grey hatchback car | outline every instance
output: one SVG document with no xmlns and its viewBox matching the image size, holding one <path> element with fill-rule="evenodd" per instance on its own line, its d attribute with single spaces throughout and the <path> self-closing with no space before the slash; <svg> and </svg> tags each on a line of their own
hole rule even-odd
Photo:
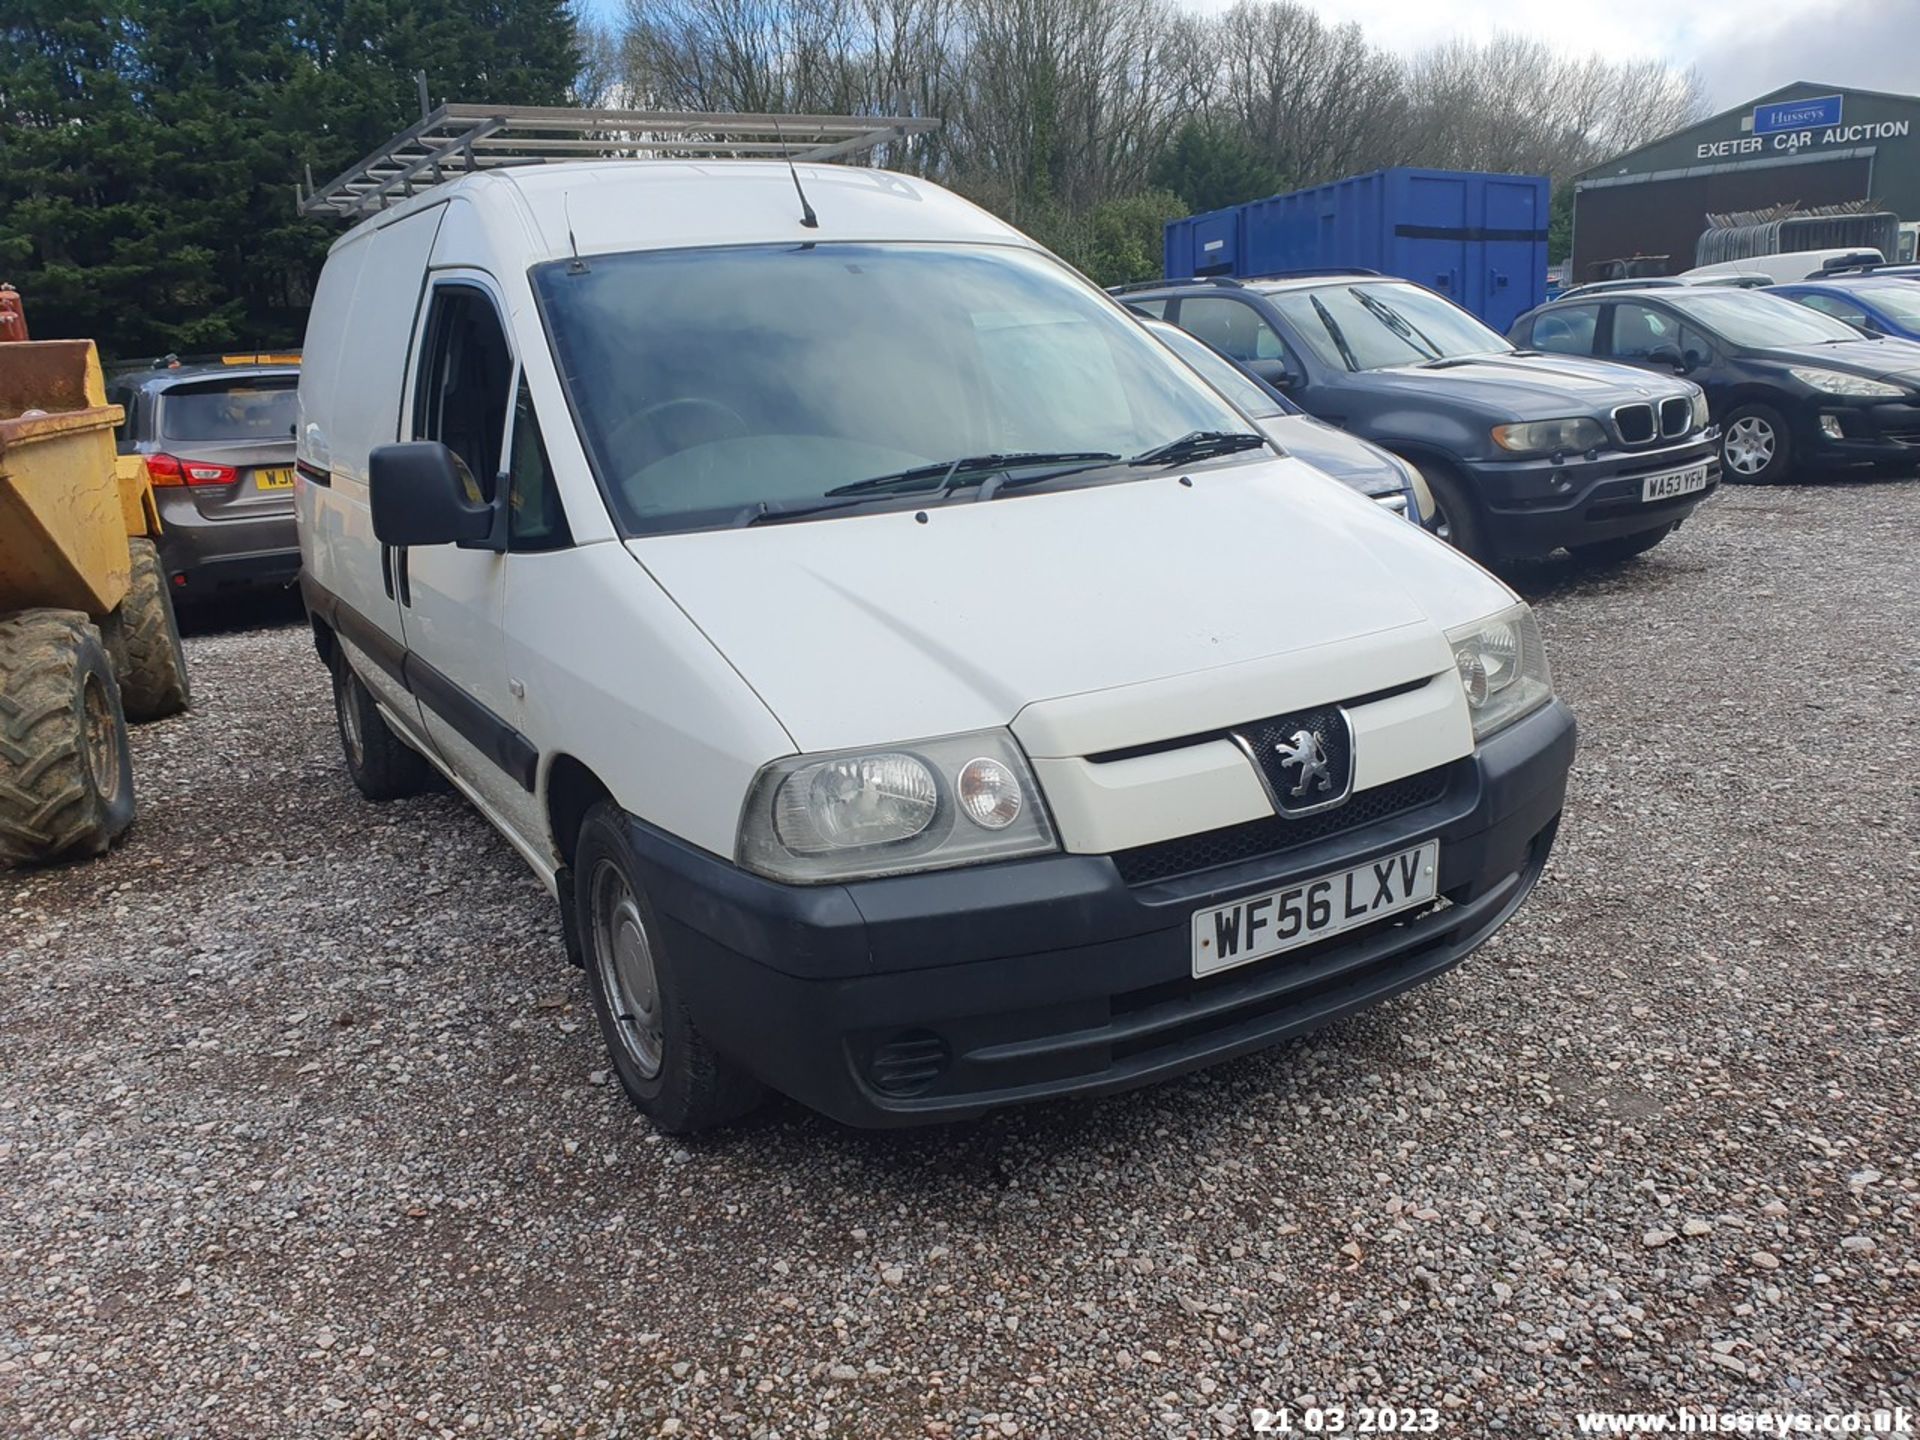
<svg viewBox="0 0 1920 1440">
<path fill-rule="evenodd" d="M 230 356 L 188 362 L 170 356 L 143 369 L 118 371 L 109 379 L 109 401 L 126 410 L 119 436 L 119 452 L 143 456 L 163 523 L 158 545 L 163 572 L 176 600 L 188 601 L 234 591 L 286 585 L 297 575 L 300 561 L 294 518 L 295 428 L 297 417 L 298 355 Z"/>
</svg>

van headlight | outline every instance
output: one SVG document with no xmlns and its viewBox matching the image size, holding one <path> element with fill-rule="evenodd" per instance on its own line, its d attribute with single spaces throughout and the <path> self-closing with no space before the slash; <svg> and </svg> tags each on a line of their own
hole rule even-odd
<svg viewBox="0 0 1920 1440">
<path fill-rule="evenodd" d="M 1479 621 L 1447 632 L 1469 707 L 1476 743 L 1485 739 L 1552 698 L 1552 679 L 1535 616 L 1524 602 Z"/>
<path fill-rule="evenodd" d="M 1054 852 L 1059 845 L 1026 760 L 1009 731 L 993 730 L 886 747 L 790 757 L 763 766 L 750 787 L 740 825 L 735 859 L 746 869 L 786 883 L 814 883 L 865 878 Z"/>
</svg>

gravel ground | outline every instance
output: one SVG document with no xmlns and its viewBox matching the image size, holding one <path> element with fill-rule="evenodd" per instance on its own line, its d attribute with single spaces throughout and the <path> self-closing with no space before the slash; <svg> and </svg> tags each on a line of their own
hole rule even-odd
<svg viewBox="0 0 1920 1440">
<path fill-rule="evenodd" d="M 1548 563 L 1519 578 L 1540 605 L 1560 685 L 1584 723 L 1584 746 L 1553 867 L 1522 915 L 1462 970 L 1362 1017 L 1267 1055 L 1113 1101 L 1046 1106 L 931 1132 L 856 1134 L 781 1103 L 729 1134 L 663 1141 L 609 1085 L 582 978 L 563 963 L 553 908 L 500 839 L 450 794 L 375 809 L 351 792 L 338 759 L 323 676 L 294 622 L 194 637 L 197 711 L 136 733 L 141 823 L 103 863 L 0 879 L 0 1434 L 15 1435 L 1178 1436 L 1248 1434 L 1252 1408 L 1295 1402 L 1437 1406 L 1442 1435 L 1573 1434 L 1576 1409 L 1699 1406 L 1837 1411 L 1920 1400 L 1920 1119 L 1916 1115 L 1920 862 L 1920 482 L 1730 491 L 1652 556 L 1607 574 Z"/>
</svg>

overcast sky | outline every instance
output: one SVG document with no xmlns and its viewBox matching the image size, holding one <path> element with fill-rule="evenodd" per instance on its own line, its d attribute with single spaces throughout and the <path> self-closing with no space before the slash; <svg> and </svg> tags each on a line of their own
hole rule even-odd
<svg viewBox="0 0 1920 1440">
<path fill-rule="evenodd" d="M 1714 111 L 1728 109 L 1791 81 L 1803 79 L 1844 87 L 1920 93 L 1920 0 L 1305 0 L 1330 20 L 1357 20 L 1373 42 L 1409 52 L 1458 32 L 1482 38 L 1504 28 L 1536 36 L 1569 53 L 1656 55 L 1682 67 L 1699 67 Z M 588 12 L 612 19 L 621 13 L 623 0 L 585 0 Z M 1208 12 L 1225 8 L 1232 0 L 1181 0 Z"/>
<path fill-rule="evenodd" d="M 1483 39 L 1504 28 L 1537 37 L 1568 53 L 1657 55 L 1681 67 L 1698 67 L 1714 110 L 1726 109 L 1800 78 L 1852 88 L 1920 93 L 1920 0 L 1306 0 L 1329 20 L 1356 20 L 1375 43 L 1410 52 L 1456 33 Z M 1225 9 L 1230 0 L 1186 0 L 1205 10 Z"/>
</svg>

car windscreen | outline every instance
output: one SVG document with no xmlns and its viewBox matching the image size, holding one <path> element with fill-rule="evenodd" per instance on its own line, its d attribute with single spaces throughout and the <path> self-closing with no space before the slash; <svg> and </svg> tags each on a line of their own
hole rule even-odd
<svg viewBox="0 0 1920 1440">
<path fill-rule="evenodd" d="M 559 368 L 592 463 L 627 534 L 722 526 L 758 505 L 794 507 L 863 479 L 974 456 L 1037 452 L 1135 454 L 1197 431 L 1245 432 L 1245 422 L 1121 311 L 1049 256 L 1012 246 L 832 243 L 636 252 L 537 266 L 532 275 Z"/>
<path fill-rule="evenodd" d="M 1681 295 L 1663 291 L 1661 299 L 1685 316 L 1735 346 L 1758 348 L 1814 344 L 1863 338 L 1860 331 L 1851 325 L 1790 300 L 1751 291 L 1690 291 Z"/>
<path fill-rule="evenodd" d="M 1324 363 L 1335 369 L 1366 371 L 1433 361 L 1510 353 L 1513 347 L 1461 308 L 1424 289 L 1403 283 L 1374 282 L 1274 291 L 1268 297 Z"/>
<path fill-rule="evenodd" d="M 1920 282 L 1898 281 L 1859 287 L 1848 292 L 1862 297 L 1876 308 L 1909 325 L 1920 325 Z"/>
<path fill-rule="evenodd" d="M 234 377 L 174 386 L 161 393 L 157 407 L 159 434 L 166 439 L 188 441 L 217 441 L 292 442 L 297 418 L 297 379 L 290 377 Z"/>
<path fill-rule="evenodd" d="M 1299 412 L 1290 403 L 1279 400 L 1250 378 L 1234 363 L 1189 333 L 1170 323 L 1151 323 L 1147 328 L 1214 387 L 1251 418 L 1266 419 Z"/>
</svg>

